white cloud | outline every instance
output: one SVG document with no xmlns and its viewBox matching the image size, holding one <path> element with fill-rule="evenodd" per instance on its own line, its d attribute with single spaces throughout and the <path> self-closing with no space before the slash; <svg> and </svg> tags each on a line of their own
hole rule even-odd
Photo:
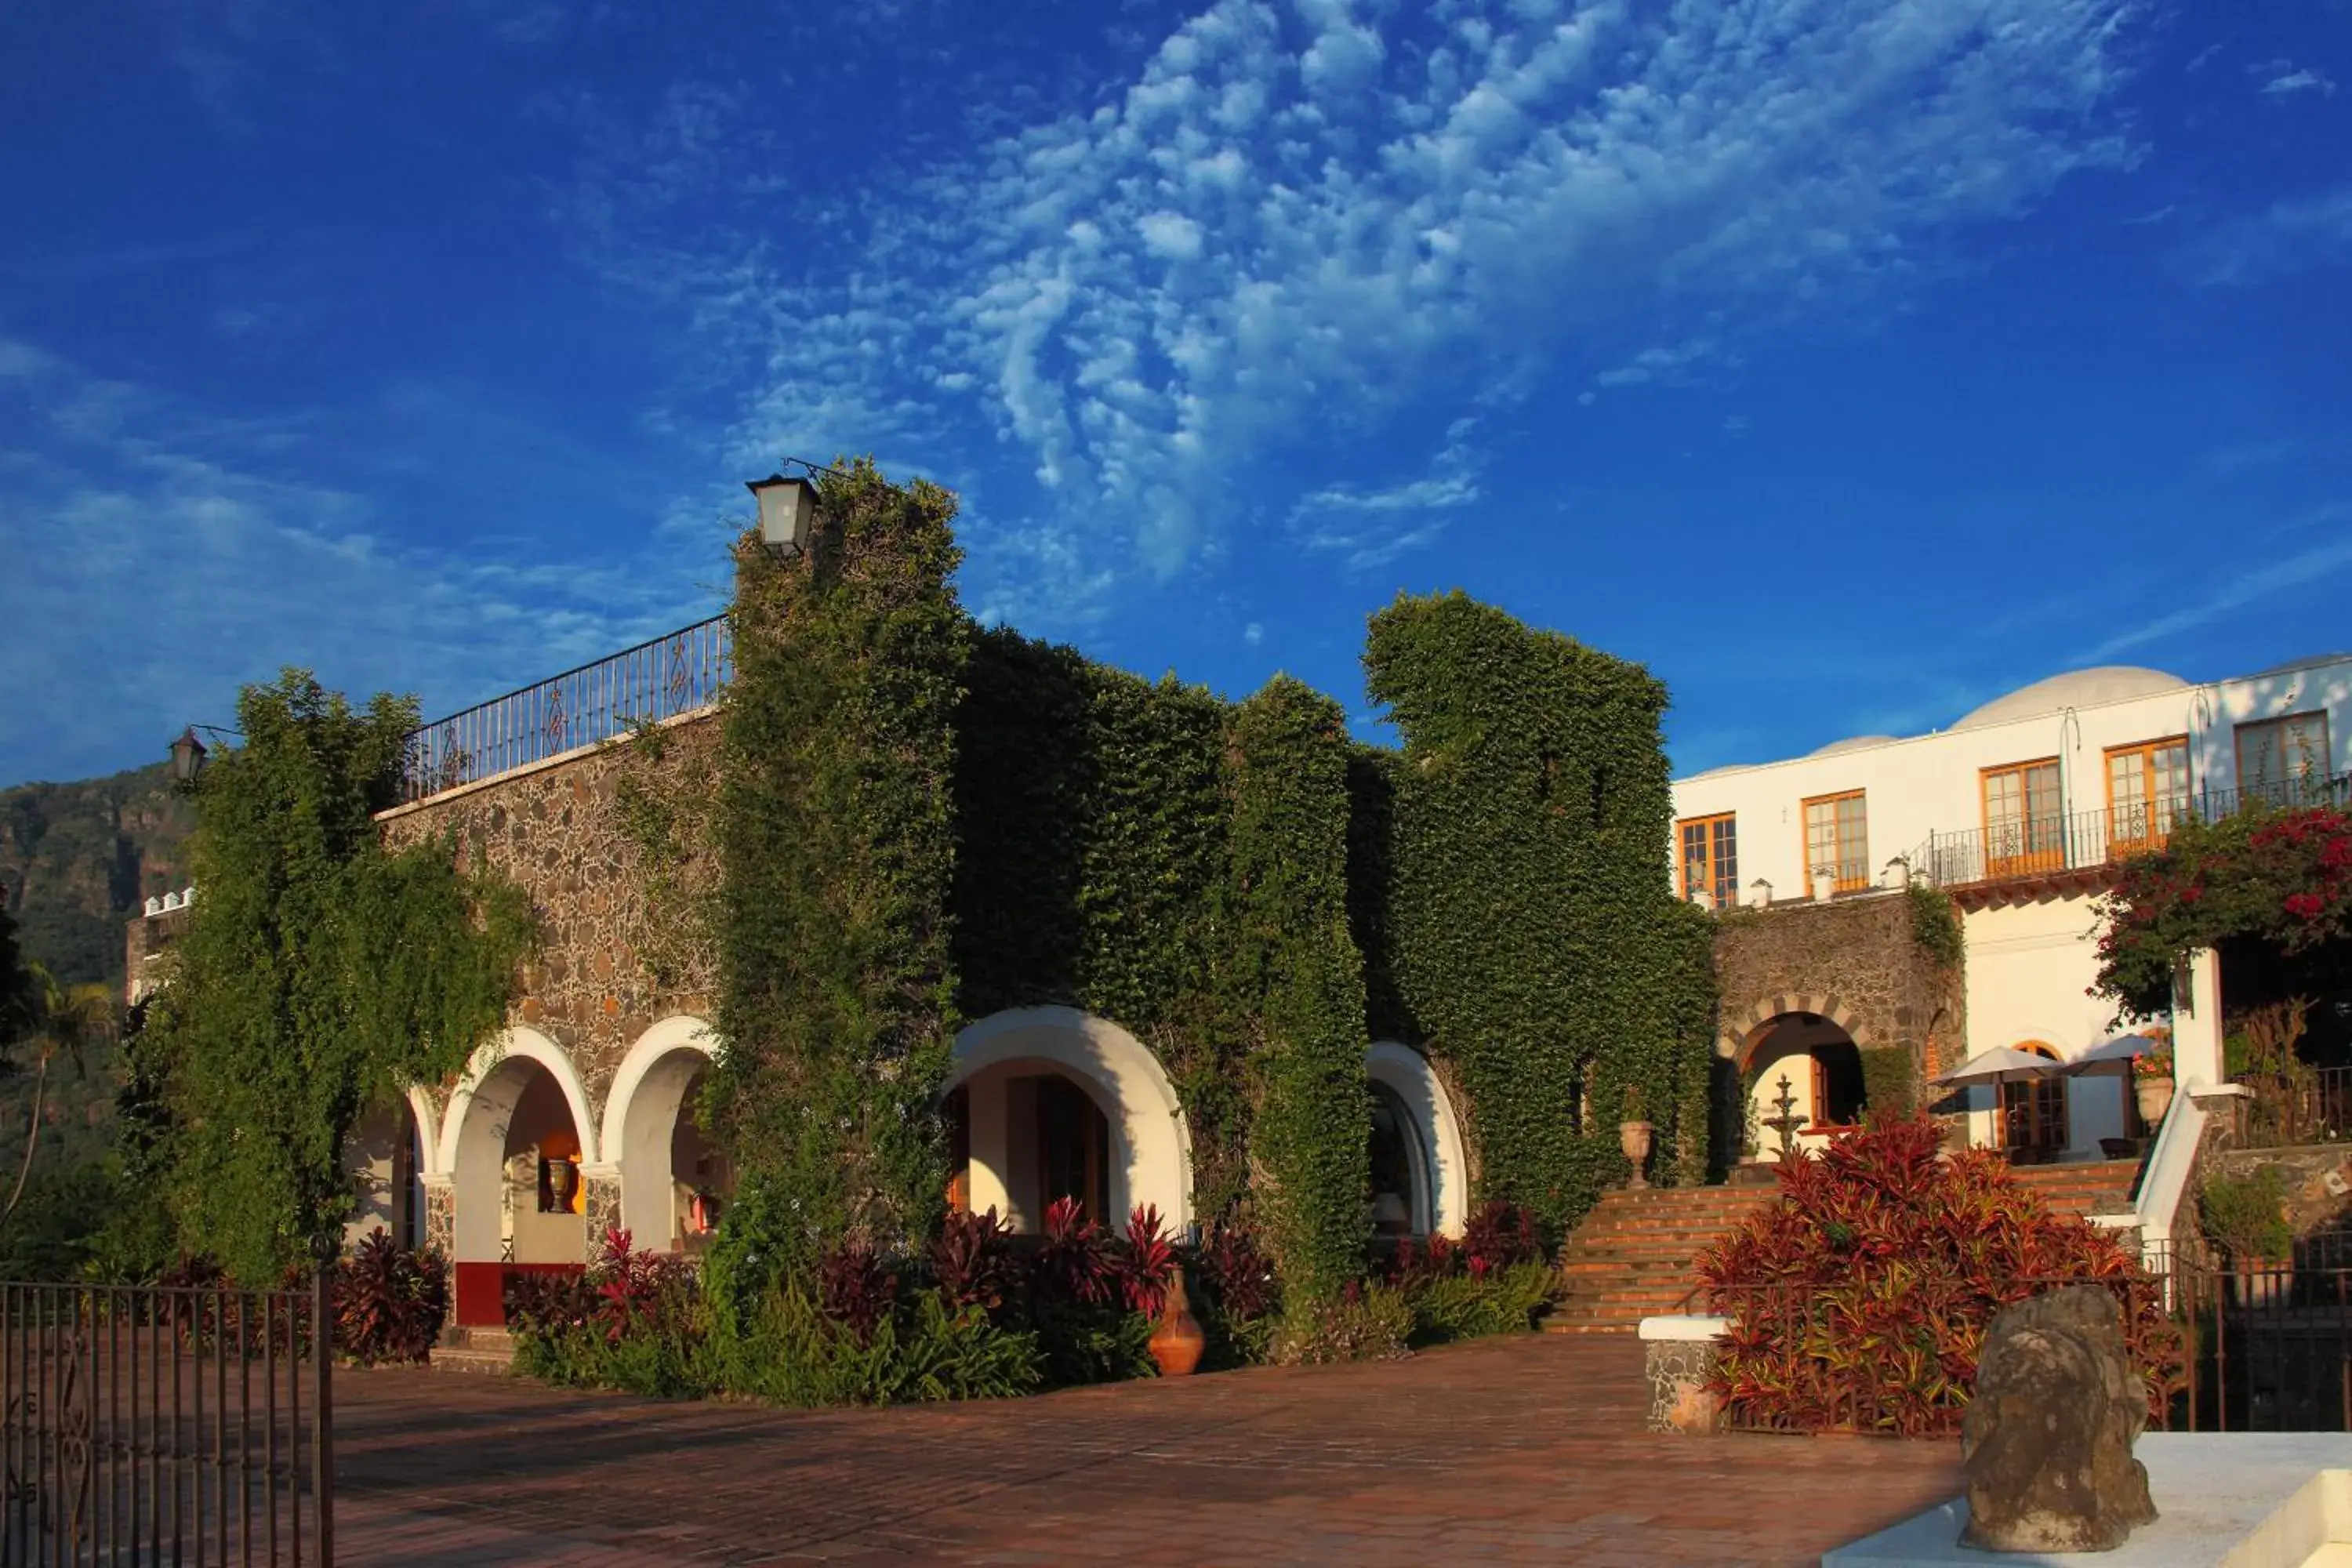
<svg viewBox="0 0 2352 1568">
<path fill-rule="evenodd" d="M 2290 60 L 2277 59 L 2248 68 L 2249 74 L 2264 78 L 2259 91 L 2269 98 L 2283 99 L 2315 92 L 2324 97 L 2333 95 L 2336 84 L 2323 73 L 2307 68 L 2295 68 Z"/>
<path fill-rule="evenodd" d="M 2229 576 L 2182 607 L 2131 626 L 2090 649 L 2082 662 L 2096 663 L 2203 626 L 2259 601 L 2352 568 L 2352 538 L 2340 538 Z M 2315 524 L 2341 524 L 2352 510 L 2336 505 L 2289 526 L 2297 532 Z"/>
<path fill-rule="evenodd" d="M 2305 196 L 2279 200 L 2262 211 L 2230 222 L 2189 248 L 2184 259 L 2196 280 L 2210 285 L 2242 285 L 2326 263 L 2352 249 L 2352 184 Z"/>
<path fill-rule="evenodd" d="M 1255 647 L 1261 645 L 1264 636 L 1264 629 L 1261 624 L 1256 622 L 1251 622 L 1245 625 L 1241 637 L 1245 646 Z"/>
<path fill-rule="evenodd" d="M 816 247 L 743 223 L 697 225 L 705 243 L 680 256 L 672 227 L 629 232 L 625 202 L 605 228 L 615 270 L 678 301 L 729 353 L 765 346 L 760 389 L 745 398 L 734 448 L 903 448 L 937 471 L 1011 447 L 1038 479 L 1037 499 L 1000 498 L 1011 555 L 994 555 L 977 519 L 967 592 L 1002 603 L 1004 574 L 1048 563 L 1071 595 L 1144 572 L 1166 577 L 1212 552 L 1257 463 L 1278 458 L 1311 512 L 1373 514 L 1372 492 L 1335 485 L 1307 464 L 1408 407 L 1454 409 L 1556 376 L 1618 387 L 1687 375 L 1793 311 L 1845 311 L 1936 270 L 1953 230 L 2017 215 L 2078 168 L 2122 164 L 2132 152 L 2110 116 L 2129 0 L 1684 0 L 1670 11 L 1606 0 L 1569 6 L 1521 0 L 1491 16 L 1318 1 L 1214 0 L 1089 107 L 1006 133 L 826 228 Z M 698 132 L 696 178 L 721 185 L 776 173 L 755 135 Z M 1457 507 L 1475 485 L 1442 475 L 1401 505 Z"/>
<path fill-rule="evenodd" d="M 712 607 L 674 551 L 602 565 L 547 558 L 525 542 L 475 538 L 448 550 L 394 543 L 389 521 L 357 490 L 301 477 L 328 468 L 300 426 L 199 416 L 136 386 L 94 379 L 46 352 L 0 342 L 0 368 L 28 378 L 38 426 L 0 435 L 0 554 L 12 562 L 10 633 L 0 648 L 0 784 L 36 770 L 68 777 L 144 762 L 185 721 L 226 722 L 239 686 L 299 663 L 360 694 L 385 687 L 419 691 L 429 708 L 455 708 L 668 630 Z M 93 606 L 121 607 L 135 620 L 93 622 Z"/>
</svg>

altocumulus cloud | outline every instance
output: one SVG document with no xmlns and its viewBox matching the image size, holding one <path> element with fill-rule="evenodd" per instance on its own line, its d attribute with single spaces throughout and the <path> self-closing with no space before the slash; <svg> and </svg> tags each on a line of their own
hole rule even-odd
<svg viewBox="0 0 2352 1568">
<path fill-rule="evenodd" d="M 1685 0 L 1666 9 L 1613 0 L 1412 6 L 1222 0 L 1171 30 L 1092 107 L 1001 131 L 814 247 L 786 247 L 749 222 L 706 229 L 699 254 L 680 258 L 676 235 L 643 235 L 639 259 L 660 258 L 664 289 L 692 294 L 693 319 L 768 367 L 740 401 L 729 455 L 747 464 L 805 447 L 899 452 L 937 470 L 943 453 L 1017 452 L 1026 495 L 996 494 L 973 524 L 975 595 L 1066 625 L 1133 569 L 1165 578 L 1215 550 L 1240 487 L 1265 502 L 1260 463 L 1291 482 L 1274 510 L 1340 514 L 1352 495 L 1286 458 L 1431 397 L 1467 412 L 1552 379 L 1631 385 L 1786 316 L 1930 271 L 1950 230 L 2028 206 L 2074 169 L 2125 163 L 2132 149 L 2110 113 L 2128 5 L 2114 0 Z M 1458 451 L 1431 475 L 1442 496 L 1475 494 Z M 605 233 L 614 267 L 631 269 L 629 236 Z M 710 166 L 705 178 L 744 183 L 757 169 Z M 1309 547 L 1342 548 L 1339 536 L 1306 530 Z"/>
</svg>

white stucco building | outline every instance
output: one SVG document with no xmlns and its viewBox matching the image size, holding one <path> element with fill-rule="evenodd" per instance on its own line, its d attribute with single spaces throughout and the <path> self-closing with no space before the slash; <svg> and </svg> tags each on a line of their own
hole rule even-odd
<svg viewBox="0 0 2352 1568">
<path fill-rule="evenodd" d="M 2016 690 L 1923 736 L 1859 736 L 1787 760 L 1718 768 L 1675 781 L 1674 870 L 1682 895 L 1715 908 L 1852 897 L 1919 879 L 1948 890 L 1961 912 L 1965 946 L 1967 1055 L 2007 1045 L 2067 1060 L 2109 1037 L 2110 1005 L 2087 994 L 2095 973 L 2094 902 L 2123 859 L 2160 843 L 2180 817 L 2223 816 L 2252 801 L 2345 800 L 2352 756 L 2352 653 L 2196 686 L 2155 669 L 2107 666 L 2058 676 Z M 2062 1157 L 2095 1157 L 2102 1141 L 2137 1131 L 2114 1080 L 2077 1079 L 2032 1093 L 2011 1088 L 2000 1116 L 1990 1091 L 1977 1091 L 1976 1136 Z M 1851 1113 L 1854 1089 L 1819 1069 L 1790 1074 L 1799 1112 L 1817 1125 Z M 1775 1049 L 1807 1055 L 1821 1042 L 1791 1029 Z"/>
</svg>

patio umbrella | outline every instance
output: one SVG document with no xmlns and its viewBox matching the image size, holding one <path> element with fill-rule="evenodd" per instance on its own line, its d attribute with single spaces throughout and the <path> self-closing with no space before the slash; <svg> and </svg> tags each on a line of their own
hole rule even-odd
<svg viewBox="0 0 2352 1568">
<path fill-rule="evenodd" d="M 2049 1058 L 2013 1047 L 2002 1047 L 1980 1053 L 1952 1071 L 1932 1080 L 1934 1086 L 1949 1089 L 1998 1085 L 2001 1083 L 2038 1079 L 2060 1070 L 2060 1064 Z"/>
<path fill-rule="evenodd" d="M 2071 1077 L 2104 1071 L 2129 1072 L 2135 1058 L 2163 1049 L 2162 1043 L 2145 1035 L 2128 1034 L 2116 1037 L 2084 1052 L 2064 1066 L 2063 1071 Z"/>
</svg>

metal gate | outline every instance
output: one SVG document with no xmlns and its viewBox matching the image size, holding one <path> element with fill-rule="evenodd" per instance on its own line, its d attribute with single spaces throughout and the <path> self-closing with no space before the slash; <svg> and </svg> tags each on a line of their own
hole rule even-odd
<svg viewBox="0 0 2352 1568">
<path fill-rule="evenodd" d="M 331 1568 L 333 1554 L 331 1355 L 321 1352 L 314 1325 L 331 1322 L 331 1273 L 322 1269 L 310 1289 L 254 1291 L 201 1287 L 125 1288 L 0 1282 L 0 1565 L 310 1563 Z"/>
</svg>

